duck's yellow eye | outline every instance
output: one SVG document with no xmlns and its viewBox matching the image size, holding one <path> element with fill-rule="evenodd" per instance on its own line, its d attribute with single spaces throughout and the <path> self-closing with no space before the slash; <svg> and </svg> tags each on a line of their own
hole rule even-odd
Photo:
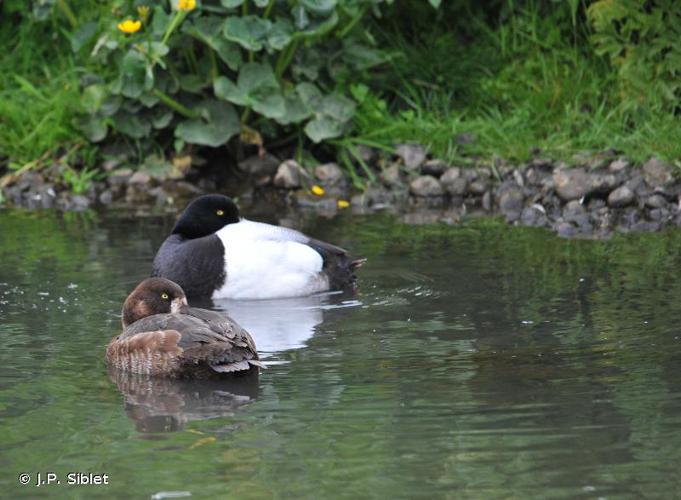
<svg viewBox="0 0 681 500">
<path fill-rule="evenodd" d="M 166 300 L 169 299 L 169 295 L 166 293 L 162 293 L 161 295 L 162 299 Z"/>
<path fill-rule="evenodd" d="M 222 216 L 224 215 L 224 211 L 222 210 L 217 210 L 216 213 L 218 216 Z"/>
</svg>

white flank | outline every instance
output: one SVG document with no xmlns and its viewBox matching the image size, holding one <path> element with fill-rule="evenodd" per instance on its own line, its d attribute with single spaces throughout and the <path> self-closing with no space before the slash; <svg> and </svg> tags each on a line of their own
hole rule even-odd
<svg viewBox="0 0 681 500">
<path fill-rule="evenodd" d="M 323 260 L 320 254 L 307 245 L 308 238 L 298 231 L 242 219 L 239 223 L 229 224 L 216 233 L 225 247 L 226 279 L 225 285 L 213 293 L 213 298 L 256 299 L 280 298 L 302 296 L 328 290 L 329 286 L 328 279 L 322 272 Z"/>
</svg>

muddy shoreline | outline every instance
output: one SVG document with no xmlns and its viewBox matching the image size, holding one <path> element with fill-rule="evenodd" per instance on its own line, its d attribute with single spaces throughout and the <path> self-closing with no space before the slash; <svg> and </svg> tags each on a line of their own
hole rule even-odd
<svg viewBox="0 0 681 500">
<path fill-rule="evenodd" d="M 78 195 L 65 183 L 59 168 L 5 175 L 0 181 L 1 208 L 18 207 L 32 209 L 82 210 L 98 207 L 143 207 L 176 210 L 194 196 L 209 192 L 219 192 L 238 197 L 241 203 L 268 203 L 278 207 L 298 207 L 331 215 L 339 211 L 358 213 L 389 212 L 399 214 L 406 223 L 455 223 L 467 216 L 498 216 L 515 225 L 549 228 L 564 237 L 606 238 L 615 232 L 654 231 L 681 225 L 681 180 L 676 177 L 672 166 L 654 157 L 638 166 L 612 152 L 575 157 L 572 165 L 538 156 L 524 164 L 513 164 L 498 158 L 491 161 L 473 161 L 473 166 L 457 166 L 429 156 L 423 147 L 412 143 L 397 146 L 395 155 L 387 155 L 368 148 L 361 149 L 365 169 L 357 168 L 354 178 L 333 162 L 306 169 L 290 158 L 282 160 L 271 155 L 251 156 L 231 167 L 211 168 L 191 165 L 179 172 L 144 172 L 104 165 L 106 175 L 102 180 L 90 182 Z M 357 190 L 358 179 L 365 186 Z"/>
</svg>

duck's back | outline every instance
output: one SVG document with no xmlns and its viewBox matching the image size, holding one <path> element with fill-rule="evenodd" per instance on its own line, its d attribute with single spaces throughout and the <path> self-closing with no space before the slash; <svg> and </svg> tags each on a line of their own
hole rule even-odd
<svg viewBox="0 0 681 500">
<path fill-rule="evenodd" d="M 117 369 L 149 375 L 161 375 L 175 377 L 209 377 L 216 374 L 250 370 L 254 366 L 261 366 L 253 340 L 247 332 L 231 319 L 213 311 L 185 307 L 181 314 L 158 314 L 143 318 L 130 325 L 108 345 L 106 356 L 107 361 Z"/>
</svg>

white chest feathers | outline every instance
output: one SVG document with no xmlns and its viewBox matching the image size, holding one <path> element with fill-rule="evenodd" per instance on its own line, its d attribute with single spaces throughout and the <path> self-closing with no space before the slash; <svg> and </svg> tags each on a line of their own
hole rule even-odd
<svg viewBox="0 0 681 500">
<path fill-rule="evenodd" d="M 329 289 L 329 280 L 322 271 L 323 260 L 321 255 L 306 244 L 309 239 L 302 233 L 289 229 L 243 219 L 238 223 L 229 224 L 216 233 L 225 248 L 225 284 L 213 293 L 213 298 L 262 299 L 292 297 L 308 295 Z"/>
</svg>

